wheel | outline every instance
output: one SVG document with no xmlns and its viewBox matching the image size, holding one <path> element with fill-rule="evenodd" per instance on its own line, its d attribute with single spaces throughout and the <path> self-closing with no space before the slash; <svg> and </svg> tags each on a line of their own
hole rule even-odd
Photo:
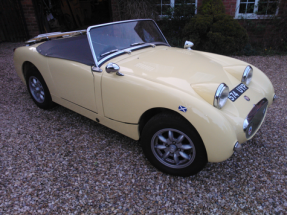
<svg viewBox="0 0 287 215">
<path fill-rule="evenodd" d="M 32 67 L 28 72 L 26 76 L 26 83 L 28 90 L 28 91 L 36 105 L 41 108 L 44 109 L 49 109 L 53 107 L 54 106 L 54 102 L 53 104 L 50 93 L 46 84 L 42 76 L 36 68 L 37 67 Z"/>
<path fill-rule="evenodd" d="M 161 113 L 155 116 L 147 122 L 142 132 L 142 137 L 141 141 L 144 153 L 148 159 L 155 167 L 161 171 L 172 175 L 185 176 L 194 175 L 204 168 L 207 163 L 207 155 L 205 147 L 199 135 L 193 126 L 181 116 L 174 114 Z"/>
</svg>

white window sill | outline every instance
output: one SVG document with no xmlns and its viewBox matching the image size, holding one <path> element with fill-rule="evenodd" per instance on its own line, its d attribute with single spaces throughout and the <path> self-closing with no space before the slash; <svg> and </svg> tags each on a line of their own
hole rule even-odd
<svg viewBox="0 0 287 215">
<path fill-rule="evenodd" d="M 234 18 L 235 19 L 271 19 L 275 17 L 273 16 L 277 16 L 277 14 L 273 15 L 259 15 L 252 13 L 248 14 L 236 14 Z"/>
</svg>

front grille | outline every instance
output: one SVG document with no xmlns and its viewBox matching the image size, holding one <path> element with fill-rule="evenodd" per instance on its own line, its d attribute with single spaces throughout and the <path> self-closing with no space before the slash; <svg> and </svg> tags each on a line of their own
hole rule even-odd
<svg viewBox="0 0 287 215">
<path fill-rule="evenodd" d="M 252 137 L 256 132 L 259 128 L 263 120 L 266 113 L 267 108 L 268 104 L 268 100 L 265 98 L 264 98 L 255 105 L 250 112 L 244 122 L 243 130 L 245 131 L 246 137 L 248 139 Z"/>
</svg>

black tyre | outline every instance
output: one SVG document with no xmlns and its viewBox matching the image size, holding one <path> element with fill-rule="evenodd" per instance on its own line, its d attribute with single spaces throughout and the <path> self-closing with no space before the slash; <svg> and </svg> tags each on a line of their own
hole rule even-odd
<svg viewBox="0 0 287 215">
<path fill-rule="evenodd" d="M 181 116 L 174 114 L 166 113 L 162 113 L 155 116 L 147 122 L 142 132 L 141 141 L 144 153 L 153 166 L 161 171 L 172 175 L 185 176 L 194 175 L 204 168 L 207 163 L 207 155 L 205 147 L 199 135 L 193 126 Z"/>
<path fill-rule="evenodd" d="M 49 109 L 53 107 L 54 105 L 48 88 L 42 76 L 35 66 L 34 68 L 33 66 L 27 73 L 26 76 L 26 86 L 27 84 L 28 91 L 36 105 L 41 108 L 44 109 Z"/>
</svg>

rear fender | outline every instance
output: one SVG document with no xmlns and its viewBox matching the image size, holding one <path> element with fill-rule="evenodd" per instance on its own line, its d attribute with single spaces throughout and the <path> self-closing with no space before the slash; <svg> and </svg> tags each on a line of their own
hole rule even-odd
<svg viewBox="0 0 287 215">
<path fill-rule="evenodd" d="M 47 58 L 38 53 L 35 46 L 25 46 L 15 49 L 14 56 L 14 61 L 15 69 L 18 75 L 24 84 L 26 84 L 26 81 L 24 75 L 23 66 L 25 62 L 29 62 L 33 64 L 38 70 L 40 72 L 48 87 L 52 97 L 54 96 L 52 95 L 57 95 L 51 75 L 49 71 L 49 66 L 47 60 Z"/>
</svg>

